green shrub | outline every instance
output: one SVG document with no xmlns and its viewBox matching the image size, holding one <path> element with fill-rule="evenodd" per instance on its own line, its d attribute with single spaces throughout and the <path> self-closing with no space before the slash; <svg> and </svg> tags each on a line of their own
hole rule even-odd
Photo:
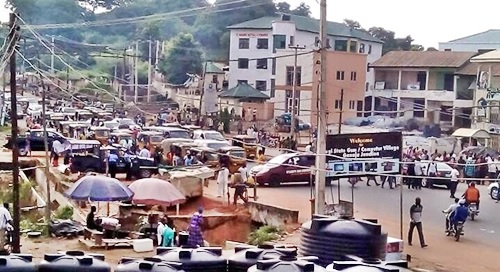
<svg viewBox="0 0 500 272">
<path fill-rule="evenodd" d="M 74 212 L 73 207 L 69 206 L 61 206 L 63 207 L 59 207 L 54 216 L 55 219 L 63 219 L 61 220 L 71 219 L 73 218 L 73 214 Z"/>
<path fill-rule="evenodd" d="M 263 226 L 256 230 L 251 233 L 250 234 L 248 243 L 252 245 L 261 245 L 267 242 L 277 240 L 280 236 L 282 232 L 282 231 L 276 227 L 272 226 L 266 226 Z"/>
</svg>

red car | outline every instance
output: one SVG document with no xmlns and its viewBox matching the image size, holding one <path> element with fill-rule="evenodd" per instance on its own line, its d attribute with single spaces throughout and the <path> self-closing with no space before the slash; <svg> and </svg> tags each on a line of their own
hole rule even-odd
<svg viewBox="0 0 500 272">
<path fill-rule="evenodd" d="M 255 166 L 250 170 L 250 174 L 254 179 L 257 184 L 261 185 L 268 184 L 273 187 L 278 186 L 282 183 L 299 182 L 309 182 L 314 179 L 311 169 L 315 164 L 316 155 L 311 154 L 285 153 L 277 156 L 273 158 L 265 164 Z"/>
</svg>

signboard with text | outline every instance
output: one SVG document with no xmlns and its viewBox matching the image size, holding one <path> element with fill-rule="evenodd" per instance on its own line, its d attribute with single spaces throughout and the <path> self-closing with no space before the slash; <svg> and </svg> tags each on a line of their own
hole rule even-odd
<svg viewBox="0 0 500 272">
<path fill-rule="evenodd" d="M 361 176 L 385 173 L 400 173 L 400 162 L 402 158 L 402 136 L 401 132 L 380 132 L 382 133 L 362 134 L 351 134 L 327 135 L 326 140 L 326 149 L 327 153 L 326 160 L 326 166 L 327 170 L 326 177 L 330 179 L 341 176 Z"/>
</svg>

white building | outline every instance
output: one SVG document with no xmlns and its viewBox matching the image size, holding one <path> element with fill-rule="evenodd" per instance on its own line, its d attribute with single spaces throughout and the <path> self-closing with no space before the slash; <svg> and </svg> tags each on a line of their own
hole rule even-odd
<svg viewBox="0 0 500 272">
<path fill-rule="evenodd" d="M 500 49 L 500 29 L 493 29 L 483 32 L 479 33 L 446 42 L 439 42 L 439 51 L 448 51 L 471 52 L 475 52 L 484 53 L 489 51 L 496 50 Z"/>
<path fill-rule="evenodd" d="M 282 15 L 264 17 L 234 25 L 228 27 L 230 31 L 230 59 L 228 81 L 228 88 L 236 86 L 238 82 L 245 82 L 271 97 L 271 101 L 277 103 L 275 109 L 283 108 L 284 97 L 276 97 L 276 74 L 279 70 L 281 75 L 286 74 L 282 71 L 288 65 L 293 65 L 293 58 L 289 58 L 278 67 L 277 60 L 283 50 L 292 45 L 305 46 L 307 52 L 318 48 L 319 34 L 319 21 L 311 18 L 293 15 L 281 14 Z M 367 65 L 374 62 L 381 57 L 383 42 L 364 31 L 353 29 L 342 23 L 327 22 L 328 42 L 331 50 L 353 52 L 367 54 Z M 370 89 L 374 81 L 374 72 L 369 70 L 366 77 L 365 90 Z M 312 66 L 310 57 L 303 63 L 298 64 L 303 67 Z M 305 77 L 302 82 L 311 82 Z"/>
</svg>

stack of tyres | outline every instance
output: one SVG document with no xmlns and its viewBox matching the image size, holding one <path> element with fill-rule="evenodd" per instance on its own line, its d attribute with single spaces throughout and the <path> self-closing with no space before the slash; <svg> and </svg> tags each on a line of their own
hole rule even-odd
<svg viewBox="0 0 500 272">
<path fill-rule="evenodd" d="M 409 272 L 413 270 L 408 269 L 408 262 L 403 260 L 399 261 L 386 262 L 376 259 L 364 259 L 366 260 L 344 261 L 337 261 L 331 264 L 326 268 L 327 272 L 334 272 L 338 271 L 343 272 Z"/>
<path fill-rule="evenodd" d="M 186 272 L 221 272 L 227 270 L 227 260 L 222 257 L 222 248 L 218 247 L 207 247 L 191 248 L 183 247 L 179 248 L 171 247 L 161 247 L 157 249 L 157 256 L 154 257 L 169 262 L 182 263 L 182 269 Z"/>
<path fill-rule="evenodd" d="M 292 250 L 287 252 L 283 250 L 284 255 L 277 258 L 266 260 L 260 260 L 253 266 L 246 271 L 251 272 L 312 272 L 326 272 L 327 270 L 323 267 L 317 265 L 318 257 L 304 257 L 298 258 L 296 255 L 296 251 Z"/>
<path fill-rule="evenodd" d="M 228 260 L 228 272 L 245 272 L 252 266 L 256 264 L 259 260 L 278 259 L 285 254 L 282 250 L 286 248 L 284 246 L 274 245 L 261 245 L 257 247 L 247 246 L 239 246 L 235 247 L 235 254 L 231 256 Z M 296 248 L 291 248 L 296 251 Z"/>
<path fill-rule="evenodd" d="M 39 266 L 39 272 L 111 272 L 111 268 L 109 264 L 104 261 L 104 255 L 96 254 L 86 254 L 80 251 L 70 251 L 60 254 L 45 254 L 44 259 Z"/>
<path fill-rule="evenodd" d="M 182 264 L 180 263 L 165 262 L 158 258 L 145 258 L 141 260 L 139 259 L 126 258 L 122 258 L 121 262 L 113 272 L 185 272 L 181 268 Z"/>
<path fill-rule="evenodd" d="M 9 255 L 0 255 L 0 272 L 37 272 L 38 270 L 36 265 L 32 261 L 32 255 L 22 254 L 13 254 Z"/>
</svg>

